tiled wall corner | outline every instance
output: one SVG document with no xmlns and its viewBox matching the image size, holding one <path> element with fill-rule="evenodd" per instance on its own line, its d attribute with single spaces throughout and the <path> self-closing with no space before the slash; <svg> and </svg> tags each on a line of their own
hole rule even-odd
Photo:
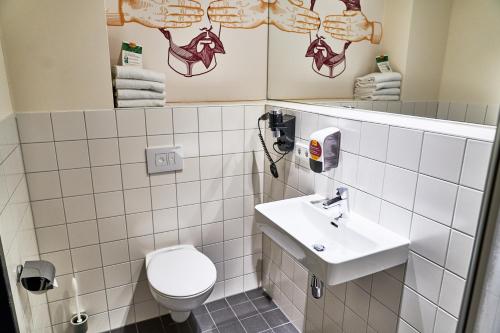
<svg viewBox="0 0 500 333">
<path fill-rule="evenodd" d="M 15 309 L 20 332 L 36 332 L 50 329 L 51 325 L 47 303 L 46 295 L 36 295 L 28 292 L 16 282 L 16 267 L 28 260 L 36 260 L 40 259 L 29 200 L 27 185 L 19 141 L 15 116 L 11 114 L 0 121 L 0 235 L 3 251 L 1 255 L 5 261 L 13 304 Z"/>
<path fill-rule="evenodd" d="M 75 307 L 71 279 L 74 274 L 80 285 L 81 301 L 90 318 L 91 331 L 113 329 L 135 321 L 142 321 L 166 312 L 151 297 L 144 269 L 144 256 L 148 251 L 180 243 L 194 245 L 215 263 L 218 273 L 217 282 L 210 299 L 220 298 L 255 288 L 261 284 L 262 237 L 254 222 L 254 205 L 262 201 L 264 156 L 256 134 L 257 117 L 265 110 L 260 105 L 127 109 L 19 114 L 18 120 L 36 233 L 42 258 L 54 262 L 60 287 L 47 293 L 54 332 L 65 331 Z M 184 170 L 177 172 L 147 175 L 144 148 L 150 146 L 182 144 L 184 155 Z"/>
<path fill-rule="evenodd" d="M 297 117 L 297 141 L 305 142 L 312 131 L 330 126 L 337 126 L 342 132 L 340 163 L 338 168 L 322 174 L 313 174 L 304 163 L 291 154 L 278 163 L 279 179 L 273 179 L 266 166 L 264 173 L 264 202 L 316 193 L 333 196 L 338 186 L 349 187 L 352 210 L 411 240 L 409 260 L 407 264 L 336 286 L 327 286 L 325 298 L 315 300 L 308 296 L 308 281 L 303 278 L 309 272 L 270 239 L 263 235 L 263 278 L 264 286 L 300 330 L 307 332 L 454 332 L 471 254 L 492 143 L 419 130 L 332 117 L 294 110 L 286 110 Z M 436 113 L 440 114 L 440 106 L 435 106 Z M 272 142 L 270 137 L 266 131 L 266 140 Z M 295 270 L 302 278 L 296 279 Z"/>
</svg>

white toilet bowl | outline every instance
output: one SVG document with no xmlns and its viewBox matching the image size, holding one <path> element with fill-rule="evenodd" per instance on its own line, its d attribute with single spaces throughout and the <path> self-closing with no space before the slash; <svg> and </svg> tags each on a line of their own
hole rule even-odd
<svg viewBox="0 0 500 333">
<path fill-rule="evenodd" d="M 172 319 L 177 322 L 184 322 L 189 316 L 191 311 L 201 305 L 210 295 L 216 281 L 216 270 L 215 266 L 209 258 L 190 245 L 181 245 L 163 248 L 146 254 L 146 268 L 148 280 L 151 292 L 153 296 L 158 303 L 171 311 Z"/>
</svg>

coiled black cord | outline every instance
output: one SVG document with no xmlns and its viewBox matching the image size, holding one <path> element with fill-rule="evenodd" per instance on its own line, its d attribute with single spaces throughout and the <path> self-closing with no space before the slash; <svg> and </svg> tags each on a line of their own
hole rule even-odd
<svg viewBox="0 0 500 333">
<path fill-rule="evenodd" d="M 278 151 L 276 148 L 277 143 L 276 141 L 273 145 L 273 150 L 281 156 L 278 160 L 274 161 L 267 148 L 265 142 L 264 138 L 262 134 L 260 125 L 260 121 L 264 121 L 268 119 L 268 113 L 264 113 L 258 120 L 258 128 L 259 132 L 258 136 L 266 156 L 269 161 L 270 165 L 270 171 L 274 178 L 278 178 L 279 176 L 276 164 L 288 154 L 288 152 L 283 153 Z"/>
</svg>

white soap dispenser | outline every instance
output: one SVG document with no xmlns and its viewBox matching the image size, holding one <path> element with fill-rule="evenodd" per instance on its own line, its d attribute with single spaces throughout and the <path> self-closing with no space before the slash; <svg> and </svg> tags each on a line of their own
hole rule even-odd
<svg viewBox="0 0 500 333">
<path fill-rule="evenodd" d="M 337 167 L 339 162 L 341 135 L 339 128 L 330 127 L 315 132 L 310 135 L 309 148 L 309 162 L 311 170 L 317 173 L 321 173 Z"/>
</svg>

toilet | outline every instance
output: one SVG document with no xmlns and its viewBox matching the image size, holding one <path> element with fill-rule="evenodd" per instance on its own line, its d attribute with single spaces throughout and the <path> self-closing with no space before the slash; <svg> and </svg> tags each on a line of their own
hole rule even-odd
<svg viewBox="0 0 500 333">
<path fill-rule="evenodd" d="M 210 259 L 191 245 L 180 245 L 163 248 L 146 254 L 146 269 L 150 290 L 155 300 L 161 305 L 171 311 L 172 319 L 176 322 L 183 322 L 188 318 L 192 310 L 204 303 L 209 297 L 214 287 L 217 275 L 215 266 Z"/>
</svg>

